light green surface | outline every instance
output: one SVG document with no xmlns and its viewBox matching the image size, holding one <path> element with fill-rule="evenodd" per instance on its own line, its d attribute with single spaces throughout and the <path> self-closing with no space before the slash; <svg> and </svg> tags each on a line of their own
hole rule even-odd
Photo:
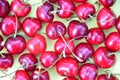
<svg viewBox="0 0 120 80">
<path fill-rule="evenodd" d="M 120 74 L 120 57 L 120 53 L 117 53 L 116 55 L 117 59 L 115 65 L 111 68 L 110 69 L 114 75 L 115 74 Z M 49 70 L 50 77 L 51 79 L 49 80 L 62 80 L 63 77 L 60 76 L 56 73 L 55 68 L 53 68 Z M 116 3 L 111 7 L 114 12 L 118 18 L 119 14 L 120 16 L 120 0 L 116 0 Z M 51 40 L 47 38 L 46 37 L 47 40 L 47 44 L 48 42 L 47 46 L 47 50 L 55 50 L 53 48 L 54 44 L 55 43 Z M 94 17 L 94 19 L 88 22 L 87 21 L 87 25 L 90 27 L 88 28 L 97 27 L 97 25 L 95 19 Z M 12 72 L 15 68 L 20 66 L 17 61 L 17 60 L 19 56 L 17 58 L 15 55 L 15 59 L 14 66 L 13 67 L 9 69 L 7 73 L 8 73 Z M 32 6 L 32 10 L 28 16 L 31 16 L 35 17 L 36 15 L 36 8 L 40 5 L 35 5 L 37 6 Z M 55 17 L 54 21 L 57 20 L 59 20 L 66 24 L 66 26 L 67 26 L 69 22 L 65 20 L 61 19 L 57 17 Z M 30 0 L 28 1 L 30 4 L 34 4 L 40 2 L 41 2 L 41 0 Z M 111 28 L 111 29 L 105 31 L 106 35 L 111 32 L 113 31 L 117 31 L 116 30 L 115 28 Z M 11 80 L 11 78 L 9 75 L 8 77 L 2 78 L 0 78 L 0 80 Z M 39 31 L 41 32 L 45 32 L 45 27 L 47 26 L 43 24 L 43 29 Z M 24 35 L 28 40 L 29 38 L 25 36 L 23 32 L 19 32 L 18 34 L 21 34 Z M 87 0 L 90 1 L 92 3 L 93 3 L 97 0 Z M 102 43 L 101 45 L 98 45 L 94 47 L 96 48 L 103 45 Z M 85 41 L 83 40 L 85 39 L 79 41 L 78 40 L 76 44 L 79 42 Z M 4 48 L 2 52 L 6 52 L 6 51 Z M 100 75 L 102 73 L 100 69 L 99 72 Z M 0 71 L 0 76 L 4 75 L 4 73 L 3 75 Z M 117 76 L 120 80 L 120 75 L 118 77 L 118 75 Z M 8 0 L 10 2 L 13 0 Z M 28 52 L 26 49 L 25 52 Z M 47 37 L 45 35 L 43 36 Z M 97 4 L 96 7 L 97 9 Z M 76 19 L 78 18 L 73 18 Z M 12 74 L 11 76 L 13 76 Z"/>
</svg>

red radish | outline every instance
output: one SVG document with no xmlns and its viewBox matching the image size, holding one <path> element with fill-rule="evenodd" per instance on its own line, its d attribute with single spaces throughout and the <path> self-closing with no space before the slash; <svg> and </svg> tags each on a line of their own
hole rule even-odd
<svg viewBox="0 0 120 80">
<path fill-rule="evenodd" d="M 111 51 L 115 52 L 120 51 L 120 33 L 116 32 L 111 32 L 107 37 L 105 41 L 105 44 L 106 48 L 107 48 Z"/>
<path fill-rule="evenodd" d="M 83 3 L 87 1 L 88 0 L 74 0 L 72 1 Z"/>
<path fill-rule="evenodd" d="M 89 30 L 88 37 L 86 37 L 87 42 L 91 44 L 95 44 L 93 45 L 98 44 L 99 44 L 105 41 L 105 35 L 103 31 L 99 28 L 92 28 Z"/>
<path fill-rule="evenodd" d="M 65 48 L 65 54 L 70 55 L 74 51 L 74 42 L 72 41 L 69 38 L 65 38 L 66 43 L 60 38 L 55 42 L 55 44 L 54 44 L 54 49 L 57 54 L 61 54 Z M 66 43 L 67 43 L 68 47 L 66 46 Z M 68 48 L 69 47 L 69 49 Z M 69 49 L 71 49 L 69 50 Z M 70 51 L 70 50 L 72 50 Z M 70 41 L 71 41 L 71 42 Z M 70 42 L 70 43 L 69 42 Z M 72 52 L 71 51 L 72 51 Z"/>
<path fill-rule="evenodd" d="M 36 66 L 35 64 L 38 62 L 36 56 L 32 54 L 28 53 L 26 53 L 22 54 L 19 58 L 19 63 L 24 66 L 25 70 L 27 71 L 31 71 L 35 70 Z"/>
<path fill-rule="evenodd" d="M 60 8 L 58 8 L 58 10 L 57 15 L 61 18 L 68 18 L 72 16 L 75 10 L 75 6 L 73 2 L 71 1 L 73 0 L 58 0 L 58 5 L 59 3 Z"/>
<path fill-rule="evenodd" d="M 119 80 L 116 78 L 117 77 L 111 74 L 109 77 L 107 74 L 100 74 L 97 79 L 98 80 Z"/>
<path fill-rule="evenodd" d="M 6 16 L 6 17 L 2 19 L 1 25 L 1 29 L 2 33 L 6 36 L 8 36 L 14 33 L 16 29 L 17 26 L 17 31 L 20 29 L 21 25 L 21 23 L 19 19 L 15 19 L 17 18 L 13 15 L 9 15 L 11 16 Z M 17 20 L 17 21 L 16 22 L 16 20 Z"/>
<path fill-rule="evenodd" d="M 37 32 L 38 31 L 42 28 L 42 24 L 41 23 L 37 18 L 32 17 L 28 17 L 23 21 L 22 26 L 22 28 L 25 34 L 30 37 L 34 36 Z"/>
<path fill-rule="evenodd" d="M 45 51 L 46 49 L 46 43 L 47 45 L 46 40 L 43 35 L 39 34 L 37 34 L 34 36 L 28 41 L 27 42 L 26 46 L 30 53 L 34 54 L 36 54 L 34 55 L 39 54 Z"/>
<path fill-rule="evenodd" d="M 43 22 L 48 22 L 48 23 L 53 21 L 54 17 L 54 15 L 50 12 L 54 10 L 53 5 L 47 2 L 46 1 L 43 5 L 38 7 L 37 10 L 36 14 L 39 20 Z"/>
<path fill-rule="evenodd" d="M 120 33 L 120 15 L 117 20 L 115 25 L 119 33 Z"/>
<path fill-rule="evenodd" d="M 60 34 L 58 33 L 61 33 L 63 37 L 66 33 L 66 27 L 62 22 L 58 21 L 54 21 L 48 24 L 46 29 L 46 33 L 48 37 L 49 38 L 55 40 L 53 39 L 57 39 L 60 38 Z"/>
<path fill-rule="evenodd" d="M 13 54 L 19 54 L 23 52 L 26 47 L 26 42 L 23 36 L 19 35 L 18 35 L 14 38 L 15 37 L 10 37 L 6 40 L 5 45 L 6 50 L 7 48 L 8 53 Z"/>
<path fill-rule="evenodd" d="M 12 67 L 14 62 L 13 56 L 11 54 L 1 53 L 0 56 L 0 68 L 3 69 L 7 69 Z"/>
<path fill-rule="evenodd" d="M 78 73 L 78 62 L 76 61 L 77 60 L 71 57 L 65 57 L 67 58 L 63 58 L 58 61 L 56 65 L 56 69 L 59 75 L 60 74 L 62 76 L 75 77 Z"/>
<path fill-rule="evenodd" d="M 68 28 L 68 34 L 70 38 L 82 39 L 84 37 L 88 34 L 88 28 L 86 24 L 82 22 L 80 22 L 77 20 L 73 20 L 69 23 Z"/>
<path fill-rule="evenodd" d="M 6 17 L 8 15 L 10 11 L 10 7 L 8 1 L 4 0 L 0 0 L 0 18 Z"/>
<path fill-rule="evenodd" d="M 79 70 L 79 76 L 80 80 L 96 80 L 97 75 L 98 73 L 98 69 L 96 65 L 91 63 L 86 63 L 82 65 Z"/>
<path fill-rule="evenodd" d="M 96 64 L 102 68 L 109 68 L 113 66 L 115 64 L 116 58 L 114 54 L 110 54 L 108 50 L 104 47 L 100 47 L 95 51 L 94 56 L 94 60 Z"/>
<path fill-rule="evenodd" d="M 39 71 L 39 69 L 35 69 L 32 73 L 31 78 L 31 80 L 50 80 L 50 77 L 48 72 L 46 71 L 42 73 L 40 72 L 44 71 L 44 69 L 40 69 Z"/>
<path fill-rule="evenodd" d="M 52 51 L 46 51 L 42 53 L 40 57 L 40 61 L 42 65 L 46 68 L 48 68 L 54 64 L 58 58 L 58 56 L 56 52 Z"/>
<path fill-rule="evenodd" d="M 94 5 L 90 4 L 92 3 L 86 2 L 84 3 L 83 3 L 77 6 L 76 9 L 76 13 L 79 19 L 81 19 L 85 20 L 89 18 L 91 16 L 95 14 L 95 9 Z"/>
<path fill-rule="evenodd" d="M 0 34 L 0 52 L 2 50 L 4 46 L 3 42 L 3 38 Z"/>
<path fill-rule="evenodd" d="M 30 77 L 29 73 L 24 70 L 17 70 L 15 73 L 14 79 L 17 80 L 31 80 Z"/>
<path fill-rule="evenodd" d="M 112 27 L 113 26 L 114 26 L 116 19 L 116 17 L 112 10 L 109 8 L 105 7 L 103 8 L 98 12 L 97 19 L 97 23 L 99 27 L 100 28 L 104 29 L 108 29 Z"/>
<path fill-rule="evenodd" d="M 94 52 L 94 48 L 92 47 L 93 46 L 87 43 L 83 42 L 81 43 L 80 43 L 76 46 L 74 51 L 76 56 L 79 58 L 80 58 L 81 62 L 86 62 L 87 59 L 93 56 Z"/>
<path fill-rule="evenodd" d="M 30 4 L 25 4 L 27 3 L 22 2 L 22 0 L 13 0 L 11 4 L 11 12 L 12 10 L 14 14 L 15 13 L 18 17 L 24 17 L 30 13 L 31 9 L 31 8 Z"/>
<path fill-rule="evenodd" d="M 105 7 L 110 7 L 114 4 L 116 0 L 99 0 L 100 3 Z"/>
</svg>

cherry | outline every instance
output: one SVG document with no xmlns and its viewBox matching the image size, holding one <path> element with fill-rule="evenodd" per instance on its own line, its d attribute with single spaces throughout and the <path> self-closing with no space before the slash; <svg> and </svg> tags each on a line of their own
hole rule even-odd
<svg viewBox="0 0 120 80">
<path fill-rule="evenodd" d="M 17 70 L 15 73 L 14 79 L 17 80 L 31 80 L 30 77 L 30 75 L 24 70 Z"/>
<path fill-rule="evenodd" d="M 74 0 L 72 1 L 83 3 L 87 1 L 88 0 Z"/>
<path fill-rule="evenodd" d="M 10 11 L 10 7 L 8 1 L 4 0 L 0 0 L 0 17 L 2 18 L 7 16 Z"/>
<path fill-rule="evenodd" d="M 60 8 L 58 8 L 58 10 L 57 15 L 61 18 L 68 18 L 72 16 L 75 10 L 75 6 L 73 2 L 71 1 L 73 0 L 58 0 L 58 5 L 59 3 Z"/>
<path fill-rule="evenodd" d="M 48 22 L 48 23 L 53 21 L 54 17 L 55 16 L 51 13 L 50 12 L 54 10 L 53 5 L 47 2 L 43 3 L 43 5 L 38 7 L 37 10 L 36 14 L 38 19 L 43 22 Z"/>
<path fill-rule="evenodd" d="M 0 52 L 2 50 L 4 46 L 3 43 L 3 38 L 0 34 Z"/>
<path fill-rule="evenodd" d="M 116 59 L 114 54 L 109 54 L 111 53 L 107 50 L 108 49 L 104 47 L 100 47 L 95 51 L 94 56 L 94 60 L 96 64 L 102 68 L 108 68 L 112 67 L 115 63 Z"/>
<path fill-rule="evenodd" d="M 80 22 L 77 20 L 73 20 L 69 23 L 68 28 L 68 34 L 70 38 L 73 38 L 80 39 L 87 35 L 88 33 L 88 28 L 86 24 L 82 22 Z M 79 38 L 76 38 L 77 37 Z"/>
<path fill-rule="evenodd" d="M 60 38 L 55 42 L 55 44 L 54 44 L 54 49 L 57 54 L 61 54 L 63 50 L 65 49 L 65 54 L 70 55 L 71 54 L 71 51 L 74 51 L 74 42 L 69 39 L 69 38 L 65 38 L 66 43 Z M 68 47 L 66 46 L 66 43 L 67 43 Z M 69 47 L 69 49 L 68 48 Z M 69 50 L 69 49 L 71 49 Z M 70 51 L 70 50 L 72 50 Z M 70 41 L 71 41 L 71 42 Z M 70 43 L 69 42 L 70 42 Z"/>
<path fill-rule="evenodd" d="M 37 32 L 38 31 L 42 28 L 42 25 L 40 21 L 36 18 L 31 17 L 27 17 L 23 22 L 22 24 L 22 28 L 25 34 L 30 37 L 34 36 Z"/>
<path fill-rule="evenodd" d="M 98 80 L 118 80 L 115 76 L 111 74 L 108 78 L 108 75 L 106 74 L 100 74 L 97 79 Z"/>
<path fill-rule="evenodd" d="M 119 33 L 120 33 L 120 15 L 117 20 L 115 25 Z"/>
<path fill-rule="evenodd" d="M 78 74 L 78 64 L 77 60 L 71 57 L 65 57 L 67 58 L 63 58 L 58 61 L 56 65 L 56 70 L 58 73 L 59 74 L 62 76 L 74 77 L 75 76 Z"/>
<path fill-rule="evenodd" d="M 95 14 L 95 8 L 91 3 L 87 2 L 86 2 L 84 3 L 83 3 L 77 6 L 76 9 L 76 13 L 79 19 L 81 19 L 85 20 L 91 16 Z"/>
<path fill-rule="evenodd" d="M 86 63 L 82 65 L 79 70 L 79 76 L 80 80 L 96 80 L 97 75 L 98 73 L 98 69 L 96 65 L 91 63 Z"/>
<path fill-rule="evenodd" d="M 35 56 L 35 55 L 28 53 L 26 53 L 22 55 L 19 57 L 19 63 L 24 66 L 26 71 L 31 71 L 35 70 L 36 66 L 37 65 L 33 65 L 36 64 L 38 62 Z"/>
<path fill-rule="evenodd" d="M 115 2 L 115 0 L 99 0 L 100 3 L 105 7 L 111 7 Z"/>
<path fill-rule="evenodd" d="M 87 1 L 88 0 L 74 0 L 72 1 L 83 3 Z"/>
<path fill-rule="evenodd" d="M 88 37 L 86 37 L 87 42 L 91 44 L 95 44 L 93 45 L 98 44 L 99 44 L 105 41 L 105 35 L 103 31 L 99 28 L 92 28 L 89 30 Z"/>
<path fill-rule="evenodd" d="M 112 10 L 109 8 L 105 7 L 103 8 L 98 12 L 97 19 L 97 23 L 100 28 L 105 29 L 111 28 L 115 23 L 116 19 L 116 17 Z M 105 16 L 106 16 L 106 17 L 105 18 Z"/>
<path fill-rule="evenodd" d="M 71 77 L 67 77 L 67 78 L 62 79 L 64 80 L 79 80 L 77 78 Z"/>
<path fill-rule="evenodd" d="M 39 73 L 45 70 L 43 69 L 39 69 L 41 70 L 37 69 L 33 71 L 31 76 L 31 80 L 50 80 L 49 73 L 46 71 L 42 73 Z"/>
<path fill-rule="evenodd" d="M 0 54 L 0 68 L 5 69 L 7 69 L 13 66 L 14 60 L 12 55 L 10 54 L 4 54 L 6 53 L 2 54 L 4 53 Z"/>
<path fill-rule="evenodd" d="M 58 0 L 47 0 L 50 2 L 54 3 L 58 2 Z"/>
<path fill-rule="evenodd" d="M 58 56 L 56 52 L 52 51 L 46 51 L 42 53 L 40 57 L 40 61 L 42 65 L 46 68 L 50 67 L 51 66 L 55 63 L 58 58 Z"/>
<path fill-rule="evenodd" d="M 35 54 L 39 54 L 45 51 L 46 49 L 46 45 L 47 45 L 46 43 L 46 39 L 44 38 L 45 37 L 40 34 L 35 34 L 35 36 L 33 36 L 28 42 L 27 40 L 27 45 L 26 46 L 30 53 Z"/>
<path fill-rule="evenodd" d="M 9 15 L 11 16 L 6 16 L 6 17 L 2 19 L 1 25 L 1 29 L 2 33 L 6 36 L 8 36 L 14 33 L 16 29 L 16 25 L 17 27 L 17 31 L 20 29 L 21 23 L 19 19 L 15 19 L 17 18 L 13 15 Z M 17 20 L 17 21 L 16 22 L 16 20 Z"/>
<path fill-rule="evenodd" d="M 30 13 L 31 9 L 31 8 L 30 4 L 25 4 L 27 3 L 22 2 L 22 0 L 13 0 L 11 4 L 11 11 L 12 11 L 19 17 L 24 17 Z"/>
<path fill-rule="evenodd" d="M 5 45 L 6 50 L 7 48 L 8 53 L 13 54 L 19 54 L 23 52 L 26 46 L 26 42 L 23 36 L 19 35 L 18 35 L 14 38 L 15 37 L 10 37 L 6 40 Z"/>
<path fill-rule="evenodd" d="M 94 48 L 92 47 L 93 46 L 87 43 L 83 42 L 81 43 L 80 43 L 75 47 L 75 51 L 74 51 L 76 56 L 79 58 L 80 58 L 81 62 L 86 62 L 86 61 L 88 58 L 93 56 L 94 52 Z"/>
<path fill-rule="evenodd" d="M 106 48 L 107 48 L 111 51 L 115 52 L 120 50 L 120 34 L 117 32 L 111 32 L 107 37 L 105 41 L 105 44 Z"/>
<path fill-rule="evenodd" d="M 66 33 L 66 27 L 62 22 L 58 21 L 54 21 L 50 23 L 49 23 L 46 28 L 46 33 L 48 38 L 53 39 L 53 40 L 56 39 L 60 38 L 60 34 L 59 34 L 60 32 L 63 37 Z"/>
</svg>

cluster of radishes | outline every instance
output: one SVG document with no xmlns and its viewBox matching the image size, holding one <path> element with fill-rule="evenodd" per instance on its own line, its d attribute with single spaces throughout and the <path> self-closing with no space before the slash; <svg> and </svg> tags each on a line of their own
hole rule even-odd
<svg viewBox="0 0 120 80">
<path fill-rule="evenodd" d="M 99 0 L 94 4 L 93 4 L 86 0 L 41 0 L 41 2 L 36 4 L 29 4 L 28 1 L 30 0 L 14 0 L 10 3 L 6 0 L 0 0 L 0 19 L 1 17 L 0 26 L 1 31 L 0 40 L 0 48 L 1 52 L 0 57 L 0 67 L 4 75 L 0 76 L 0 78 L 9 76 L 13 73 L 9 74 L 5 73 L 4 71 L 12 68 L 15 58 L 12 57 L 20 56 L 18 60 L 21 66 L 19 66 L 15 72 L 13 79 L 16 80 L 50 80 L 49 69 L 55 67 L 58 74 L 64 76 L 63 80 L 118 80 L 115 74 L 104 70 L 111 68 L 115 64 L 116 60 L 115 52 L 119 52 L 120 48 L 120 17 L 116 20 L 116 16 L 110 7 L 115 4 L 115 0 Z M 97 23 L 99 27 L 89 29 L 86 23 L 94 18 L 96 18 Z M 104 30 L 109 29 L 115 25 L 118 32 L 112 32 L 106 36 Z M 48 44 L 47 39 L 50 39 L 54 44 L 54 50 L 46 50 Z M 36 11 L 36 17 L 29 16 L 29 13 L 32 13 L 32 6 L 36 6 L 34 5 L 39 5 Z M 63 19 L 66 19 L 70 23 L 66 26 L 63 21 L 53 20 L 55 15 Z M 101 44 L 102 42 L 106 45 L 96 49 L 92 46 Z M 43 25 L 45 25 L 46 33 L 39 32 L 42 28 Z M 96 4 L 104 8 L 97 9 L 94 5 Z M 87 42 L 76 43 L 85 38 Z M 99 74 L 98 69 L 103 70 L 104 74 Z M 3 48 L 6 48 L 7 53 L 2 52 Z M 78 17 L 80 20 L 74 20 L 73 17 Z M 20 35 L 19 32 L 23 32 L 23 35 Z M 25 54 L 25 49 L 29 52 Z M 88 62 L 90 59 L 91 63 Z M 47 38 L 44 37 L 47 36 Z"/>
</svg>

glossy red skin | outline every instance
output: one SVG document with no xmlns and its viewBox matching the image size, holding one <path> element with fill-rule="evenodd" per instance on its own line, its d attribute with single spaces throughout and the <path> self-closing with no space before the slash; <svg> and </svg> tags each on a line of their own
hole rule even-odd
<svg viewBox="0 0 120 80">
<path fill-rule="evenodd" d="M 45 70 L 43 69 L 42 69 L 39 71 L 39 69 L 35 69 L 32 73 L 31 78 L 31 80 L 38 80 L 38 78 L 39 72 L 41 72 Z M 48 72 L 46 71 L 42 73 L 40 73 L 39 80 L 50 80 L 50 77 Z"/>
<path fill-rule="evenodd" d="M 69 38 L 76 38 L 78 39 L 76 40 L 81 39 L 87 35 L 88 33 L 88 27 L 85 23 L 81 22 L 80 22 L 77 20 L 73 20 L 69 23 L 68 28 L 68 32 Z M 80 38 L 77 38 L 78 37 Z"/>
<path fill-rule="evenodd" d="M 93 56 L 94 52 L 94 48 L 92 47 L 93 46 L 87 43 L 83 42 L 81 43 L 79 43 L 75 48 L 74 52 L 77 57 L 80 58 L 81 62 L 86 62 L 86 61 L 88 58 Z"/>
<path fill-rule="evenodd" d="M 109 79 L 107 74 L 100 74 L 97 79 L 98 80 L 118 80 L 114 75 L 110 75 Z"/>
<path fill-rule="evenodd" d="M 23 17 L 27 16 L 30 12 L 31 11 L 31 7 L 30 4 L 25 4 L 27 3 L 22 2 L 22 0 L 13 0 L 11 4 L 11 12 L 12 10 L 14 14 L 15 13 L 18 17 Z"/>
<path fill-rule="evenodd" d="M 60 8 L 58 8 L 58 10 L 62 10 L 64 11 L 57 12 L 57 15 L 61 18 L 68 18 L 72 16 L 73 14 L 73 13 L 75 10 L 75 4 L 71 1 L 73 0 L 58 0 L 58 5 L 59 3 Z M 73 12 L 71 12 L 72 10 Z"/>
<path fill-rule="evenodd" d="M 120 15 L 117 20 L 115 25 L 117 30 L 118 30 L 119 34 L 120 32 Z"/>
<path fill-rule="evenodd" d="M 63 40 L 60 38 L 55 42 L 54 47 L 54 49 L 57 54 L 61 54 L 63 51 L 66 46 L 65 53 L 65 54 L 70 55 L 71 53 L 71 52 L 67 47 Z M 75 47 L 73 40 L 71 43 L 68 42 L 72 41 L 68 38 L 64 38 L 67 43 L 69 47 L 73 52 Z M 68 44 L 68 43 L 69 43 L 70 44 Z"/>
<path fill-rule="evenodd" d="M 100 3 L 105 7 L 110 7 L 114 4 L 116 0 L 99 0 Z"/>
<path fill-rule="evenodd" d="M 3 39 L 3 38 L 0 34 L 0 51 L 3 49 L 4 45 L 2 45 Z"/>
<path fill-rule="evenodd" d="M 46 28 L 46 31 L 47 37 L 53 40 L 56 39 L 61 38 L 60 34 L 57 32 L 59 31 L 63 37 L 66 33 L 66 27 L 62 22 L 58 21 L 54 21 L 50 23 L 49 23 Z"/>
<path fill-rule="evenodd" d="M 36 55 L 41 53 L 45 51 L 46 49 L 46 44 L 47 46 L 46 39 L 44 38 L 45 37 L 39 34 L 37 34 L 33 37 L 28 41 L 27 40 L 27 45 L 26 46 L 29 51 L 31 54 L 35 54 Z"/>
<path fill-rule="evenodd" d="M 107 37 L 105 41 L 105 44 L 106 48 L 107 48 L 111 51 L 115 52 L 120 51 L 120 33 L 116 32 L 111 32 Z"/>
<path fill-rule="evenodd" d="M 79 70 L 79 74 L 78 72 L 80 80 L 96 80 L 97 75 L 98 73 L 98 69 L 96 65 L 91 63 L 86 63 L 82 65 Z"/>
<path fill-rule="evenodd" d="M 15 33 L 16 26 L 16 19 L 14 15 L 9 15 L 11 16 L 6 16 L 6 17 L 2 19 L 1 26 L 1 30 L 3 34 L 3 35 L 8 36 L 14 33 Z M 17 25 L 18 24 L 17 28 L 18 32 L 21 26 L 21 23 L 19 19 L 17 21 L 18 21 Z"/>
<path fill-rule="evenodd" d="M 63 76 L 74 77 L 78 74 L 78 64 L 77 60 L 71 57 L 67 57 L 65 58 L 61 58 L 57 63 L 55 67 L 56 67 L 56 71 L 57 71 L 59 75 Z"/>
<path fill-rule="evenodd" d="M 113 26 L 114 26 L 116 19 L 116 17 L 112 10 L 109 8 L 105 7 L 103 8 L 98 12 L 97 19 L 97 23 L 99 27 L 100 28 L 104 29 L 108 29 L 112 27 Z"/>
<path fill-rule="evenodd" d="M 58 0 L 47 0 L 50 2 L 54 3 L 58 2 Z"/>
<path fill-rule="evenodd" d="M 12 67 L 12 66 L 14 62 L 13 56 L 10 54 L 3 54 L 1 55 L 0 56 L 0 68 L 4 69 L 8 69 L 8 68 Z M 2 55 L 3 55 L 3 56 L 2 57 Z"/>
<path fill-rule="evenodd" d="M 36 18 L 31 17 L 27 17 L 23 22 L 22 24 L 22 28 L 25 34 L 30 37 L 34 36 L 37 32 L 38 31 L 42 28 L 42 25 L 40 21 Z"/>
<path fill-rule="evenodd" d="M 14 75 L 15 80 L 31 80 L 30 77 L 30 75 L 24 70 L 17 70 L 15 73 L 15 77 Z"/>
<path fill-rule="evenodd" d="M 0 0 L 0 18 L 6 17 L 10 11 L 10 7 L 8 1 L 4 0 Z"/>
<path fill-rule="evenodd" d="M 49 4 L 50 3 L 45 2 L 43 5 L 38 7 L 37 10 L 36 15 L 37 17 L 40 21 L 49 23 L 53 21 L 54 17 L 55 16 L 51 13 L 50 12 L 54 10 L 54 9 L 53 5 Z"/>
<path fill-rule="evenodd" d="M 38 62 L 36 56 L 32 54 L 28 53 L 23 54 L 19 57 L 19 62 L 21 65 L 24 65 L 24 67 L 26 71 L 32 71 L 35 70 L 36 67 L 36 65 L 33 64 L 36 64 Z M 33 65 L 34 65 L 34 66 Z"/>
<path fill-rule="evenodd" d="M 15 37 L 10 37 L 6 40 L 5 45 L 6 50 L 7 48 L 8 53 L 13 54 L 19 54 L 23 52 L 26 46 L 26 42 L 23 36 L 19 35 L 18 35 L 14 38 Z"/>
<path fill-rule="evenodd" d="M 87 42 L 94 45 L 100 44 L 104 42 L 105 40 L 105 34 L 102 29 L 98 28 L 91 28 L 89 31 L 88 36 L 86 38 Z"/>
<path fill-rule="evenodd" d="M 40 57 L 40 61 L 42 65 L 46 68 L 48 68 L 55 63 L 58 58 L 58 56 L 56 52 L 52 51 L 46 51 L 42 53 Z"/>
<path fill-rule="evenodd" d="M 88 0 L 74 0 L 72 1 L 83 3 L 87 1 Z"/>
<path fill-rule="evenodd" d="M 64 80 L 79 80 L 77 78 L 71 77 L 67 77 L 67 78 L 62 79 Z"/>
<path fill-rule="evenodd" d="M 108 52 L 107 48 L 103 47 L 100 47 L 95 51 L 94 56 L 94 60 L 96 64 L 102 68 L 109 68 L 113 66 L 115 64 L 116 58 L 114 54 L 109 55 L 109 50 Z"/>
<path fill-rule="evenodd" d="M 77 6 L 76 9 L 76 13 L 79 19 L 81 19 L 85 20 L 89 18 L 89 15 L 91 15 L 91 16 L 95 14 L 95 9 L 94 5 L 90 4 L 92 3 L 86 2 L 84 3 L 83 3 Z"/>
</svg>

